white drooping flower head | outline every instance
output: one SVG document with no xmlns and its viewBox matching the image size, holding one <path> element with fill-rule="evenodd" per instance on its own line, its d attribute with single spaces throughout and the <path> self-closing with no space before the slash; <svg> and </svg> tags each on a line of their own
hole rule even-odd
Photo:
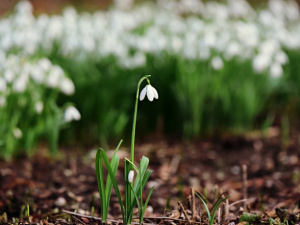
<svg viewBox="0 0 300 225">
<path fill-rule="evenodd" d="M 132 170 L 131 169 L 128 175 L 128 182 L 132 183 L 133 181 L 134 175 L 134 171 Z"/>
<path fill-rule="evenodd" d="M 21 129 L 17 127 L 13 129 L 13 135 L 14 135 L 16 139 L 20 139 L 22 136 L 23 135 L 21 130 L 19 130 Z"/>
<path fill-rule="evenodd" d="M 63 93 L 67 95 L 71 95 L 74 94 L 75 90 L 75 88 L 74 84 L 71 79 L 67 78 L 64 78 L 60 83 L 60 89 Z"/>
<path fill-rule="evenodd" d="M 149 84 L 147 85 L 145 86 L 147 87 L 143 87 L 145 88 L 141 91 L 140 96 L 140 101 L 142 101 L 145 97 L 147 93 L 147 96 L 149 100 L 149 101 L 153 101 L 154 98 L 158 99 L 158 94 L 155 88 L 153 87 Z"/>
<path fill-rule="evenodd" d="M 41 114 L 44 108 L 44 106 L 43 102 L 39 101 L 35 104 L 36 113 L 37 112 L 39 114 Z"/>
<path fill-rule="evenodd" d="M 78 120 L 77 121 L 81 119 L 81 116 L 78 110 L 73 106 L 69 106 L 66 110 L 64 114 L 64 119 L 66 122 L 70 122 L 74 120 Z"/>
<path fill-rule="evenodd" d="M 221 58 L 217 56 L 213 57 L 213 58 L 211 62 L 212 68 L 215 70 L 221 70 L 223 68 L 224 64 Z"/>
</svg>

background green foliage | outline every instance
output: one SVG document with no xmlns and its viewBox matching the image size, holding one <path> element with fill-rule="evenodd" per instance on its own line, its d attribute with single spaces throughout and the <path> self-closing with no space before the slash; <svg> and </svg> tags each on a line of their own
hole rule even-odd
<svg viewBox="0 0 300 225">
<path fill-rule="evenodd" d="M 245 1 L 228 1 L 220 3 L 209 1 L 173 1 L 146 2 L 129 7 L 121 4 L 112 6 L 106 11 L 100 11 L 92 13 L 78 12 L 72 8 L 67 8 L 59 15 L 33 15 L 31 6 L 27 1 L 18 3 L 12 13 L 0 19 L 0 41 L 1 45 L 0 58 L 0 77 L 5 81 L 6 89 L 0 88 L 0 97 L 5 100 L 5 104 L 1 104 L 0 113 L 1 126 L 0 130 L 1 156 L 7 158 L 25 148 L 30 155 L 36 143 L 43 137 L 50 143 L 52 149 L 56 149 L 59 133 L 61 141 L 74 141 L 83 146 L 90 144 L 105 145 L 122 137 L 129 137 L 135 94 L 135 84 L 141 75 L 152 74 L 151 84 L 158 90 L 159 100 L 149 104 L 140 103 L 139 107 L 137 135 L 151 133 L 162 127 L 164 133 L 179 134 L 188 138 L 206 134 L 212 135 L 228 133 L 239 134 L 254 129 L 272 125 L 276 118 L 288 118 L 288 121 L 296 121 L 299 110 L 300 91 L 299 38 L 300 22 L 299 9 L 296 2 L 271 1 L 266 5 L 254 9 Z M 48 58 L 52 66 L 56 65 L 63 69 L 64 77 L 69 77 L 75 86 L 75 92 L 64 93 L 64 85 L 58 83 L 57 87 L 49 86 L 46 81 L 43 87 L 30 78 L 26 90 L 21 92 L 7 91 L 17 80 L 7 81 L 5 73 L 14 68 L 3 65 L 12 54 L 18 58 L 32 63 L 33 68 L 38 68 L 37 59 Z M 63 118 L 65 109 L 70 104 L 75 105 L 81 115 L 81 120 L 67 125 Z M 33 92 L 37 93 L 44 106 L 42 113 L 37 115 L 34 109 L 37 100 L 31 97 Z M 16 138 L 13 132 L 17 127 L 22 133 L 22 138 Z M 21 98 L 27 99 L 21 108 L 18 104 Z"/>
</svg>

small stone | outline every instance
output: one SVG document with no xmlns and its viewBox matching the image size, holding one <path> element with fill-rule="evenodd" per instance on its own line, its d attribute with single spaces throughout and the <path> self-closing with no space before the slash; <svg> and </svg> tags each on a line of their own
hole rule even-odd
<svg viewBox="0 0 300 225">
<path fill-rule="evenodd" d="M 62 207 L 66 205 L 66 201 L 65 198 L 61 197 L 57 198 L 59 199 L 56 199 L 55 204 L 56 206 L 61 207 Z"/>
<path fill-rule="evenodd" d="M 148 206 L 146 209 L 147 212 L 149 213 L 153 213 L 153 207 L 152 206 Z"/>
</svg>

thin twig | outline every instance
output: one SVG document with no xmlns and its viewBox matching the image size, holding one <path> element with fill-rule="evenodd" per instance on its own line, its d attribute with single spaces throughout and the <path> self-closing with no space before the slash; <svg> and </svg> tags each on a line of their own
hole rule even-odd
<svg viewBox="0 0 300 225">
<path fill-rule="evenodd" d="M 247 199 L 247 167 L 246 165 L 242 165 L 242 191 L 243 199 Z M 244 210 L 246 210 L 247 204 L 247 203 L 245 200 L 243 206 Z"/>
<path fill-rule="evenodd" d="M 191 223 L 188 217 L 187 213 L 184 208 L 182 204 L 179 202 L 178 201 L 178 205 L 183 213 L 188 223 L 188 224 L 192 224 Z"/>
<path fill-rule="evenodd" d="M 222 200 L 222 196 L 227 192 L 225 192 L 221 193 L 221 194 L 217 200 L 217 202 L 216 200 L 214 204 L 211 208 L 210 211 L 212 211 L 215 207 L 217 203 L 218 203 L 221 198 Z"/>
<path fill-rule="evenodd" d="M 162 220 L 169 221 L 186 221 L 185 219 L 181 219 L 166 217 L 144 217 L 144 219 Z M 102 221 L 102 219 L 98 217 L 94 217 L 77 213 L 71 212 L 72 211 L 63 210 L 64 213 L 69 213 L 67 214 L 83 217 L 93 219 L 95 220 Z M 121 223 L 121 220 L 114 220 L 108 219 L 106 220 L 114 223 L 119 224 Z M 149 223 L 142 223 L 145 225 L 157 225 L 159 224 Z M 136 222 L 132 222 L 132 224 L 139 224 L 141 223 Z M 200 224 L 200 222 L 194 222 L 192 223 L 199 224 Z"/>
<path fill-rule="evenodd" d="M 194 189 L 195 188 L 192 188 L 190 189 L 191 193 L 191 205 L 192 215 L 192 219 L 195 219 L 196 213 L 195 197 Z"/>
<path fill-rule="evenodd" d="M 225 212 L 227 216 L 229 213 L 229 199 L 226 199 L 225 204 L 226 202 L 225 208 Z"/>
<path fill-rule="evenodd" d="M 227 218 L 227 216 L 226 211 L 227 211 L 226 207 L 227 207 L 226 203 L 223 202 L 221 208 L 221 219 L 220 224 L 223 224 Z"/>
<path fill-rule="evenodd" d="M 79 219 L 75 217 L 72 217 L 79 222 L 81 224 L 86 225 L 86 223 L 85 223 Z"/>
<path fill-rule="evenodd" d="M 186 221 L 186 219 L 173 218 L 167 217 L 144 217 L 144 219 L 155 219 L 169 221 Z M 200 224 L 200 222 L 194 222 L 192 223 L 199 224 Z"/>
<path fill-rule="evenodd" d="M 240 203 L 245 202 L 251 202 L 255 200 L 257 198 L 255 197 L 251 197 L 253 198 L 239 200 L 228 205 L 228 208 Z"/>
</svg>

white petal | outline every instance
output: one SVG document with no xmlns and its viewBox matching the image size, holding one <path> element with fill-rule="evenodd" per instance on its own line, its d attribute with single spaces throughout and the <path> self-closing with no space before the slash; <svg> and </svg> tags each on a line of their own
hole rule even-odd
<svg viewBox="0 0 300 225">
<path fill-rule="evenodd" d="M 158 93 L 156 89 L 152 86 L 153 94 L 154 94 L 154 98 L 158 99 Z"/>
<path fill-rule="evenodd" d="M 148 86 L 144 87 L 145 88 L 141 91 L 140 96 L 140 101 L 142 101 L 145 97 L 147 88 L 146 87 Z"/>
<path fill-rule="evenodd" d="M 151 85 L 147 85 L 146 88 L 147 86 L 147 96 L 149 100 L 149 101 L 153 101 L 154 95 L 153 90 Z"/>
</svg>

